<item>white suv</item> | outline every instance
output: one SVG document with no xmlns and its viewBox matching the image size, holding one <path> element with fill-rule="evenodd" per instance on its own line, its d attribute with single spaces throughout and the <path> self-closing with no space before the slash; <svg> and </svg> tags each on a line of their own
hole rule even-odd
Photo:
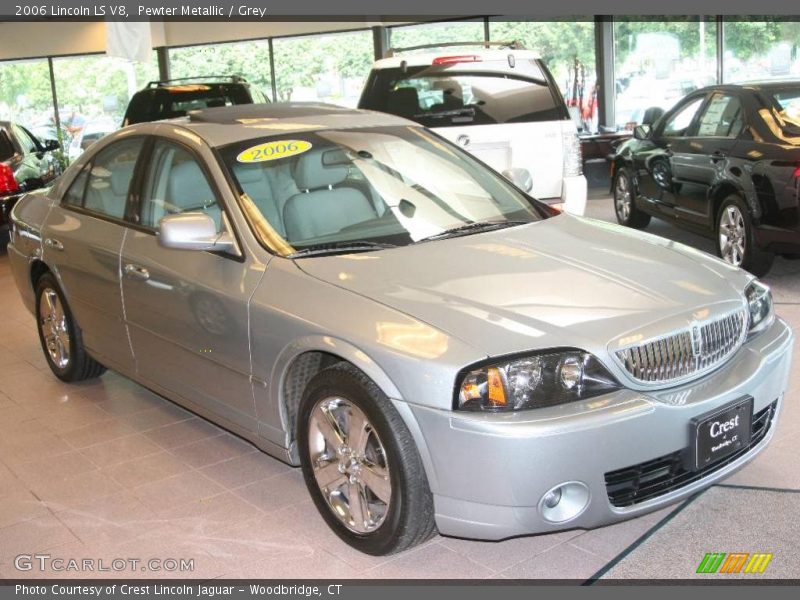
<svg viewBox="0 0 800 600">
<path fill-rule="evenodd" d="M 587 184 L 582 172 L 580 144 L 575 126 L 569 115 L 562 96 L 550 72 L 535 52 L 520 49 L 512 43 L 501 49 L 488 49 L 482 44 L 478 50 L 441 51 L 435 54 L 410 52 L 425 47 L 416 47 L 390 51 L 390 57 L 376 61 L 367 81 L 359 103 L 360 108 L 390 113 L 413 120 L 430 128 L 469 151 L 500 173 L 513 169 L 526 169 L 532 177 L 531 194 L 539 199 L 562 201 L 569 212 L 583 214 L 586 205 Z M 467 44 L 446 44 L 463 47 Z"/>
</svg>

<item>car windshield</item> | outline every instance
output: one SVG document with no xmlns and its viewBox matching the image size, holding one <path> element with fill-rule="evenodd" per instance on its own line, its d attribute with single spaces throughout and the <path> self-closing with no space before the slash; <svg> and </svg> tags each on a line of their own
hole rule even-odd
<svg viewBox="0 0 800 600">
<path fill-rule="evenodd" d="M 244 211 L 254 230 L 268 246 L 286 256 L 303 250 L 366 249 L 405 245 L 450 235 L 465 235 L 487 229 L 504 227 L 541 220 L 547 214 L 533 201 L 503 178 L 457 148 L 419 127 L 388 127 L 329 130 L 265 138 L 227 146 L 221 150 L 223 159 L 238 185 Z"/>
</svg>

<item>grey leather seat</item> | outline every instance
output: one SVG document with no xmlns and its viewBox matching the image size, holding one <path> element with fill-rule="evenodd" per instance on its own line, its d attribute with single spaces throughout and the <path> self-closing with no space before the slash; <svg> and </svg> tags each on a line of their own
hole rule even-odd
<svg viewBox="0 0 800 600">
<path fill-rule="evenodd" d="M 290 197 L 284 208 L 284 223 L 288 240 L 294 242 L 308 240 L 335 233 L 346 227 L 377 218 L 377 213 L 373 204 L 361 191 L 351 187 L 334 188 L 334 186 L 344 181 L 348 173 L 348 166 L 339 164 L 327 165 L 323 162 L 324 151 L 313 151 L 301 155 L 296 165 L 294 175 L 296 184 L 303 192 Z"/>
<path fill-rule="evenodd" d="M 288 199 L 300 192 L 292 176 L 290 163 L 286 162 L 265 167 L 258 164 L 251 165 L 237 164 L 234 168 L 234 172 L 243 190 L 253 201 L 271 225 L 280 235 L 285 236 L 286 232 L 283 220 L 283 210 Z"/>
<path fill-rule="evenodd" d="M 221 211 L 216 198 L 201 169 L 195 161 L 186 161 L 172 167 L 169 178 L 166 202 L 168 207 L 177 212 L 204 212 L 213 218 L 219 232 L 221 221 Z"/>
<path fill-rule="evenodd" d="M 87 193 L 84 208 L 117 218 L 123 218 L 129 189 L 135 164 L 132 162 L 116 164 L 110 172 L 110 176 L 98 176 L 99 169 L 93 169 Z"/>
</svg>

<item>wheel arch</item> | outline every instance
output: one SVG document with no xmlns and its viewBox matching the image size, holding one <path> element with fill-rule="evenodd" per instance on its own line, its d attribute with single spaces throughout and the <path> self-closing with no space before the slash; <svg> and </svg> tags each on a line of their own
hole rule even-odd
<svg viewBox="0 0 800 600">
<path fill-rule="evenodd" d="M 754 193 L 749 193 L 741 183 L 733 181 L 729 179 L 725 179 L 715 184 L 709 192 L 709 196 L 713 204 L 712 205 L 713 210 L 712 214 L 714 231 L 716 231 L 718 223 L 719 211 L 724 200 L 731 195 L 735 194 L 740 196 L 748 207 L 751 216 L 755 221 L 759 220 L 762 214 L 762 208 L 759 200 Z"/>
<path fill-rule="evenodd" d="M 367 375 L 390 400 L 402 400 L 401 393 L 386 372 L 366 353 L 351 343 L 331 336 L 307 336 L 293 342 L 282 351 L 275 363 L 270 380 L 270 397 L 277 399 L 280 418 L 287 437 L 289 453 L 293 460 L 298 460 L 296 445 L 297 431 L 297 410 L 307 385 L 313 377 L 323 369 L 341 362 L 347 362 Z"/>
</svg>

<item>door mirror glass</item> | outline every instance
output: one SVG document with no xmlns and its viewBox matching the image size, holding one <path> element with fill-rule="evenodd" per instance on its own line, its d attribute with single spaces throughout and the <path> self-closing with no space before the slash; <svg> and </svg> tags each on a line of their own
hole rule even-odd
<svg viewBox="0 0 800 600">
<path fill-rule="evenodd" d="M 180 214 L 168 215 L 160 220 L 158 230 L 158 239 L 160 244 L 167 248 L 189 250 L 236 252 L 236 245 L 233 236 L 226 231 L 218 232 L 216 223 L 213 218 L 206 214 L 198 212 L 189 212 Z"/>
<path fill-rule="evenodd" d="M 45 151 L 55 151 L 60 149 L 60 143 L 56 140 L 52 139 L 48 139 L 43 141 Z"/>
<path fill-rule="evenodd" d="M 529 193 L 533 186 L 532 176 L 528 170 L 524 168 L 511 168 L 503 171 L 502 175 L 523 191 Z"/>
<path fill-rule="evenodd" d="M 633 132 L 634 138 L 639 140 L 643 140 L 647 139 L 650 135 L 651 131 L 651 126 L 648 124 L 643 124 L 635 127 Z"/>
</svg>

